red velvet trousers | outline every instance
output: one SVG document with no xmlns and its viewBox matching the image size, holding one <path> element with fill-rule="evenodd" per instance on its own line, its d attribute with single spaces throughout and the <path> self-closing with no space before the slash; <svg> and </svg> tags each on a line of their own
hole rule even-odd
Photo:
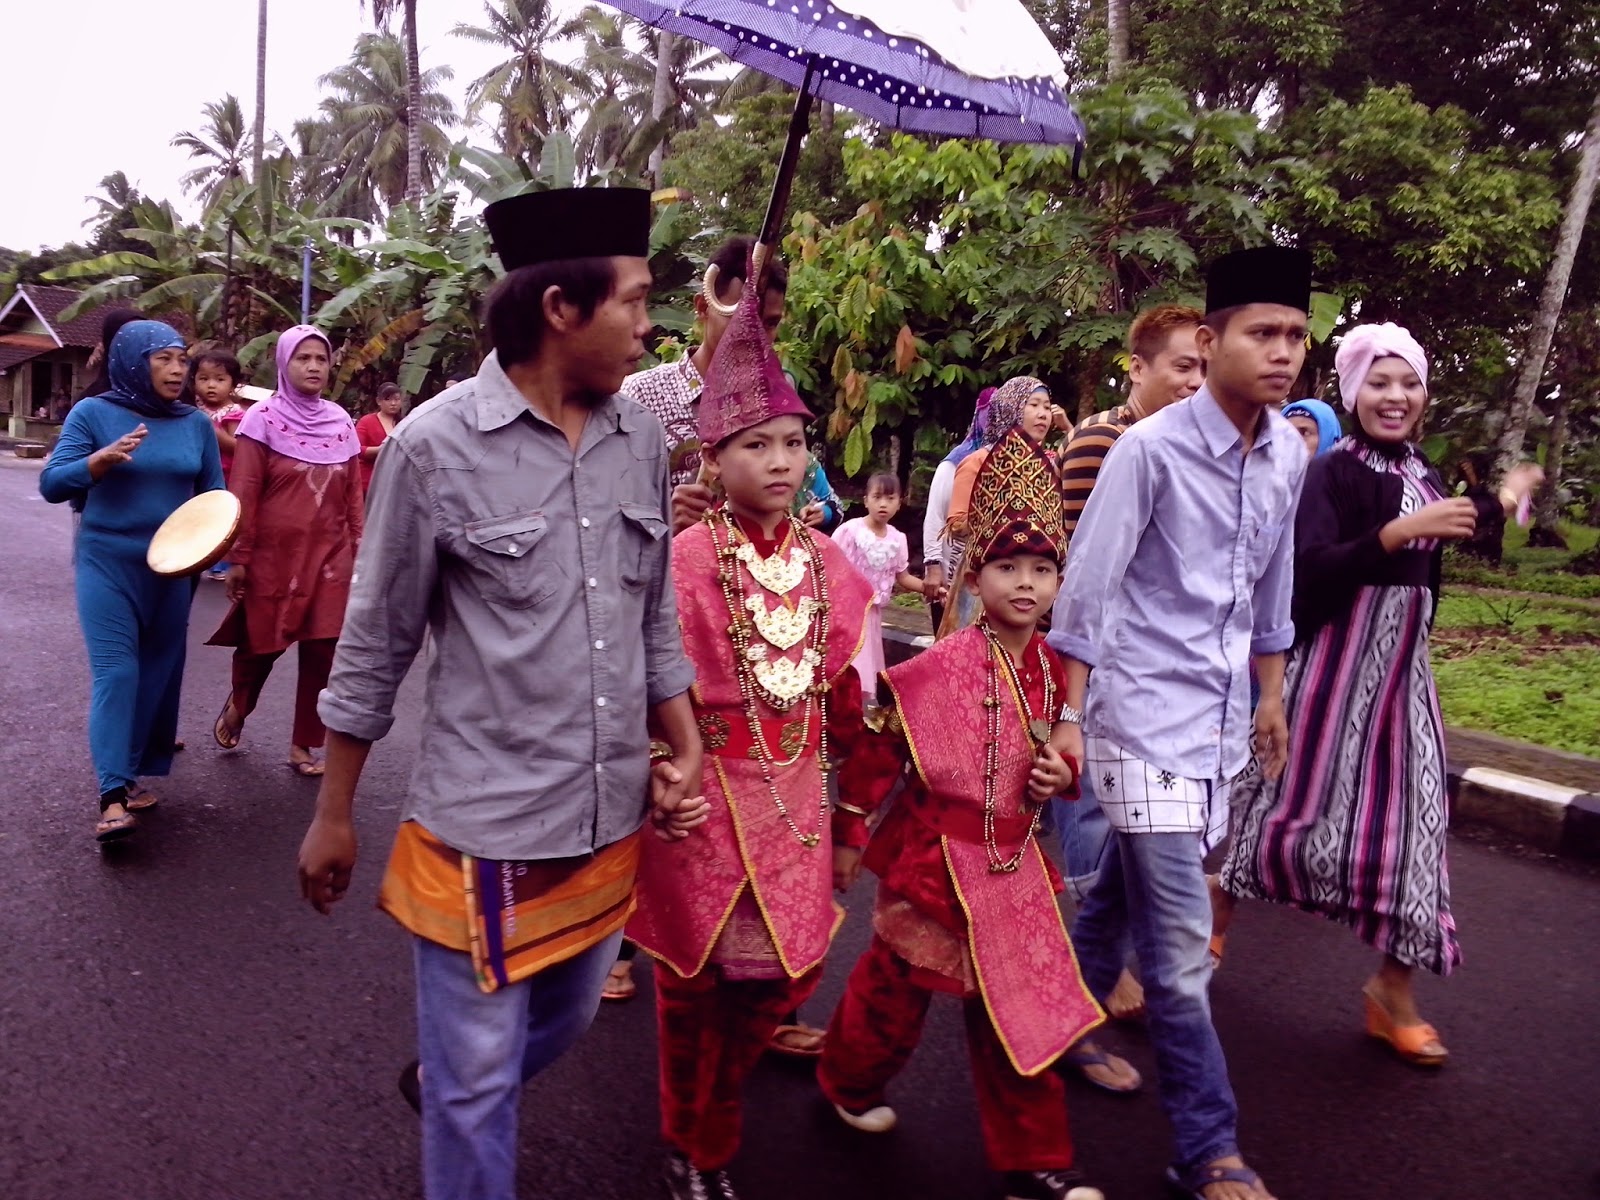
<svg viewBox="0 0 1600 1200">
<path fill-rule="evenodd" d="M 661 963 L 653 973 L 657 982 L 660 1065 L 660 1099 L 663 1139 L 701 1171 L 721 1169 L 734 1157 L 740 1143 L 743 1084 L 765 1052 L 774 1032 L 787 1016 L 811 995 L 821 978 L 820 966 L 794 980 L 727 981 L 714 965 L 686 980 Z"/>
<path fill-rule="evenodd" d="M 919 1042 L 932 991 L 914 969 L 876 936 L 854 969 L 829 1030 L 818 1073 L 820 1086 L 830 1101 L 856 1112 L 884 1103 L 886 1087 L 907 1062 Z M 997 1171 L 1039 1171 L 1064 1169 L 1073 1165 L 1074 1153 L 1069 1131 L 1064 1083 L 1052 1069 L 1030 1078 L 1015 1071 L 980 996 L 963 1000 L 966 1034 L 988 1164 Z"/>
</svg>

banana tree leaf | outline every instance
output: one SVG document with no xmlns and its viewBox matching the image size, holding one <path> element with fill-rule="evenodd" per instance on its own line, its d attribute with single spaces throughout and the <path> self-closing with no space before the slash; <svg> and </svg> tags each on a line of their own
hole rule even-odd
<svg viewBox="0 0 1600 1200">
<path fill-rule="evenodd" d="M 61 313 L 58 319 L 63 324 L 72 322 L 80 315 L 112 300 L 135 298 L 142 292 L 142 278 L 134 275 L 124 275 L 103 281 L 89 288 Z"/>
<path fill-rule="evenodd" d="M 247 371 L 252 370 L 256 363 L 272 353 L 281 332 L 276 330 L 261 335 L 247 343 L 239 350 L 237 356 L 243 368 Z"/>
<path fill-rule="evenodd" d="M 425 318 L 421 309 L 415 309 L 390 322 L 354 351 L 347 351 L 342 360 L 334 388 L 335 396 L 339 395 L 357 373 L 384 356 L 396 345 L 405 342 L 424 326 Z"/>
<path fill-rule="evenodd" d="M 149 290 L 142 299 L 147 307 L 156 308 L 175 299 L 200 299 L 219 291 L 227 277 L 219 272 L 190 275 L 167 281 Z"/>
<path fill-rule="evenodd" d="M 42 274 L 41 278 L 47 281 L 78 279 L 120 271 L 140 269 L 160 272 L 166 269 L 165 265 L 150 256 L 130 251 L 106 253 L 96 258 L 63 265 Z"/>
<path fill-rule="evenodd" d="M 319 327 L 330 328 L 354 306 L 361 303 L 391 285 L 403 283 L 409 280 L 412 272 L 403 268 L 391 268 L 371 273 L 353 285 L 346 288 L 323 305 L 316 315 L 315 322 Z"/>
<path fill-rule="evenodd" d="M 540 159 L 539 176 L 550 188 L 571 188 L 576 180 L 576 153 L 572 138 L 566 132 L 557 130 L 551 133 L 544 143 Z"/>
</svg>

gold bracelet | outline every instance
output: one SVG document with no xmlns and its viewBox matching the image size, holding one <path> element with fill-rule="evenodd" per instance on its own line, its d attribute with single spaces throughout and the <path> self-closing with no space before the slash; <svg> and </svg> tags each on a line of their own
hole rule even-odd
<svg viewBox="0 0 1600 1200">
<path fill-rule="evenodd" d="M 844 812 L 864 819 L 869 818 L 871 814 L 860 808 L 848 804 L 841 801 L 835 801 L 834 808 L 837 811 Z"/>
</svg>

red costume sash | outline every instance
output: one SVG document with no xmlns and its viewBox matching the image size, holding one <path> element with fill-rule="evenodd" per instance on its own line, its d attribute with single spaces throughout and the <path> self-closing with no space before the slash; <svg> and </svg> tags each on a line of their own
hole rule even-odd
<svg viewBox="0 0 1600 1200">
<path fill-rule="evenodd" d="M 821 962 L 844 913 L 832 899 L 832 847 L 830 821 L 817 822 L 823 793 L 814 718 L 808 742 L 799 741 L 804 702 L 783 714 L 757 701 L 765 728 L 794 726 L 794 740 L 771 738 L 772 751 L 786 761 L 801 744 L 810 746 L 792 765 L 774 772 L 774 781 L 793 821 L 802 833 L 820 832 L 820 843 L 807 849 L 780 816 L 755 757 L 729 755 L 734 729 L 748 741 L 748 724 L 736 672 L 729 614 L 710 528 L 702 522 L 673 539 L 672 567 L 685 650 L 697 671 L 692 697 L 706 745 L 702 783 L 712 808 L 709 820 L 684 840 L 669 843 L 646 837 L 638 877 L 638 910 L 626 933 L 636 944 L 686 978 L 702 971 L 745 886 L 751 888 L 786 974 L 795 979 Z M 829 605 L 828 641 L 818 673 L 832 683 L 850 671 L 861 644 L 872 590 L 826 536 L 812 532 L 822 556 Z M 741 597 L 760 594 L 771 608 L 775 599 L 740 571 Z M 800 660 L 803 642 L 782 653 L 768 646 L 769 656 Z M 793 602 L 812 593 L 809 577 L 787 597 Z"/>
<path fill-rule="evenodd" d="M 986 1008 L 1014 1067 L 1026 1077 L 1040 1073 L 1090 1030 L 1102 1023 L 1105 1015 L 1084 984 L 1039 847 L 1032 844 L 1014 873 L 992 873 L 982 837 L 986 729 L 982 699 L 987 695 L 990 646 L 981 629 L 969 626 L 886 674 L 925 794 L 907 790 L 899 800 L 941 835 L 946 866 L 967 921 L 968 943 Z M 1002 690 L 995 840 L 1002 860 L 1010 861 L 1022 844 L 1031 819 L 1021 805 L 1036 752 L 1020 697 L 1008 697 Z"/>
</svg>

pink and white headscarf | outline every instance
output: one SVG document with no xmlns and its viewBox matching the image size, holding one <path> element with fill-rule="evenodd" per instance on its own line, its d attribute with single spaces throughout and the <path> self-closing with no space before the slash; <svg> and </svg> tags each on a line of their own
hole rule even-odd
<svg viewBox="0 0 1600 1200">
<path fill-rule="evenodd" d="M 235 434 L 251 438 L 288 457 L 316 465 L 337 465 L 356 457 L 360 449 L 351 417 L 342 407 L 320 396 L 298 392 L 290 381 L 288 365 L 297 347 L 308 338 L 320 338 L 333 354 L 325 334 L 311 325 L 298 325 L 280 335 L 275 354 L 277 384 L 272 396 L 248 409 Z"/>
<path fill-rule="evenodd" d="M 1429 362 L 1425 351 L 1408 330 L 1394 323 L 1357 325 L 1344 335 L 1335 356 L 1335 368 L 1338 375 L 1343 408 L 1349 412 L 1355 412 L 1357 396 L 1374 362 L 1385 357 L 1399 357 L 1413 369 L 1426 389 L 1428 381 Z"/>
</svg>

